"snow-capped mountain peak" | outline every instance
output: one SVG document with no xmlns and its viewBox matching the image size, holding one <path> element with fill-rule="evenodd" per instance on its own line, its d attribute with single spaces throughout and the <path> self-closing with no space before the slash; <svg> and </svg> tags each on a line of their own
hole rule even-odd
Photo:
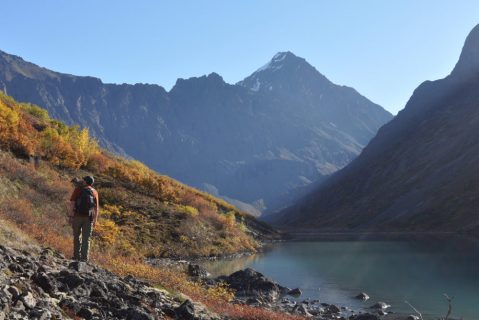
<svg viewBox="0 0 479 320">
<path fill-rule="evenodd" d="M 275 71 L 276 70 L 281 69 L 285 61 L 288 57 L 292 57 L 297 58 L 294 54 L 288 51 L 286 52 L 279 52 L 273 56 L 273 57 L 268 63 L 261 67 L 261 68 L 257 69 L 255 73 L 267 70 L 271 70 Z"/>
</svg>

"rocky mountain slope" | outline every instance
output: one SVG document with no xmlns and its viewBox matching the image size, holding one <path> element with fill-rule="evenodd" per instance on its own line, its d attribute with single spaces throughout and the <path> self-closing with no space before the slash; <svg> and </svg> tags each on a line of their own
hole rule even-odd
<svg viewBox="0 0 479 320">
<path fill-rule="evenodd" d="M 468 36 L 458 62 L 451 74 L 444 79 L 424 82 L 417 88 L 404 109 L 389 123 L 382 127 L 360 156 L 344 169 L 335 174 L 316 190 L 296 205 L 284 211 L 275 223 L 290 229 L 315 231 L 322 230 L 349 231 L 368 230 L 425 231 L 456 231 L 479 232 L 479 215 L 477 209 L 479 202 L 479 28 L 477 25 Z"/>
<path fill-rule="evenodd" d="M 288 52 L 279 53 L 266 65 L 236 85 L 226 84 L 218 74 L 179 80 L 169 93 L 160 86 L 144 84 L 127 85 L 105 84 L 97 78 L 76 76 L 54 72 L 25 61 L 18 57 L 0 51 L 0 88 L 18 100 L 34 103 L 47 109 L 53 118 L 87 127 L 103 146 L 117 153 L 131 156 L 144 162 L 155 170 L 224 198 L 250 212 L 273 211 L 288 204 L 310 184 L 343 167 L 356 157 L 381 126 L 392 118 L 391 114 L 350 88 L 333 84 L 303 59 Z"/>
</svg>

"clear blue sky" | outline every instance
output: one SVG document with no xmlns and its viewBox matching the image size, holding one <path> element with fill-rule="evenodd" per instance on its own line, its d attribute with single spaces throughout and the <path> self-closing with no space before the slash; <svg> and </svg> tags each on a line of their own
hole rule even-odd
<svg viewBox="0 0 479 320">
<path fill-rule="evenodd" d="M 465 38 L 469 32 L 479 21 L 479 0 L 352 0 L 348 1 L 296 0 L 207 0 L 135 1 L 87 0 L 78 1 L 50 0 L 43 1 L 5 0 L 1 3 L 2 17 L 0 24 L 0 49 L 53 70 L 79 75 L 89 75 L 101 78 L 104 82 L 123 83 L 157 83 L 169 90 L 177 79 L 217 72 L 229 83 L 237 82 L 264 64 L 278 51 L 290 51 L 306 59 L 333 82 L 354 87 L 362 94 L 394 113 L 403 108 L 415 88 L 424 80 L 441 78 L 448 74 L 457 60 Z"/>
</svg>

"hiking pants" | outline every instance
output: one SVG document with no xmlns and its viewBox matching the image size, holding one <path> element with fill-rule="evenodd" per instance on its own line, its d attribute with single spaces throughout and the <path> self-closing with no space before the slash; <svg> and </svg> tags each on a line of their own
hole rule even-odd
<svg viewBox="0 0 479 320">
<path fill-rule="evenodd" d="M 73 256 L 74 260 L 88 261 L 89 254 L 90 240 L 92 232 L 92 223 L 88 216 L 74 216 L 72 224 L 73 230 L 74 244 L 73 246 L 74 250 L 74 254 Z"/>
</svg>

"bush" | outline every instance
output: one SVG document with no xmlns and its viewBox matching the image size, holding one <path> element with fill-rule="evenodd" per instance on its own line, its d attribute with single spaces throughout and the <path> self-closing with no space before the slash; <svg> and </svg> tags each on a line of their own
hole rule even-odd
<svg viewBox="0 0 479 320">
<path fill-rule="evenodd" d="M 37 119 L 43 122 L 46 122 L 50 120 L 50 118 L 48 114 L 48 111 L 37 106 L 29 103 L 23 103 L 19 105 L 21 106 L 20 107 L 28 113 Z"/>
<path fill-rule="evenodd" d="M 177 206 L 179 212 L 182 212 L 192 217 L 197 217 L 199 213 L 198 209 L 194 207 L 186 205 L 181 205 Z"/>
<path fill-rule="evenodd" d="M 120 229 L 119 228 L 115 223 L 114 221 L 107 219 L 99 219 L 94 229 L 94 232 L 103 245 L 112 245 L 116 242 L 118 237 L 120 233 Z"/>
</svg>

